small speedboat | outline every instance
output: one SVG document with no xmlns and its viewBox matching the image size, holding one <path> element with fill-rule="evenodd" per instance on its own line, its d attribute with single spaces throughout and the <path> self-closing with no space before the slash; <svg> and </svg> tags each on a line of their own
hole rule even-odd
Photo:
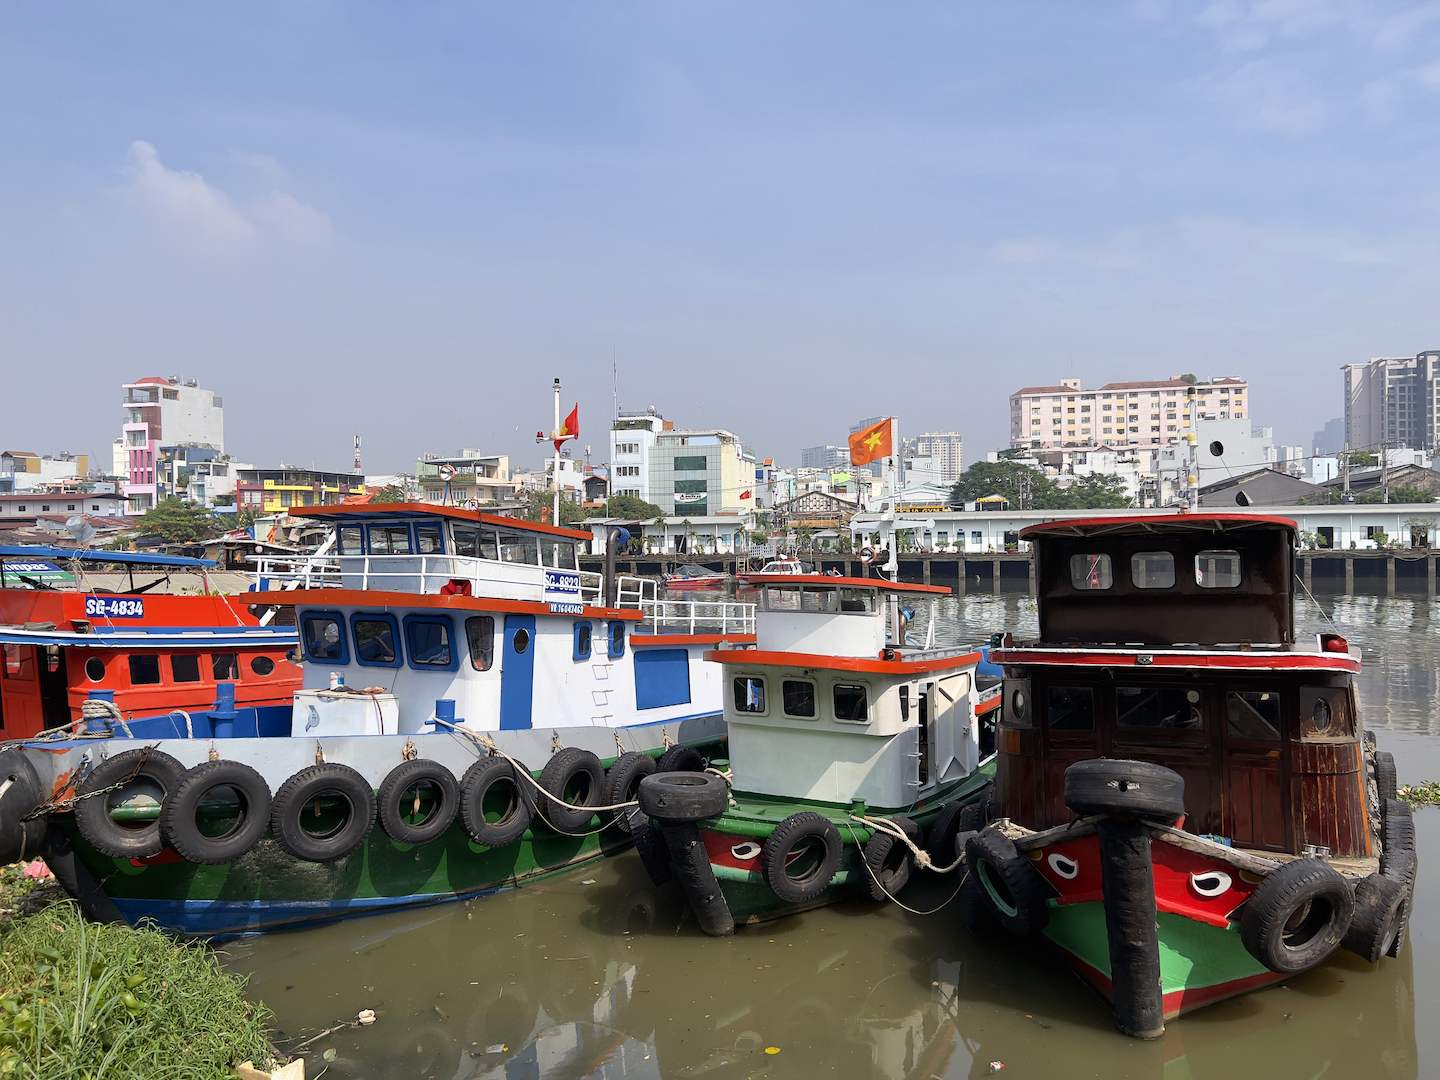
<svg viewBox="0 0 1440 1080">
<path fill-rule="evenodd" d="M 724 573 L 712 570 L 696 564 L 686 564 L 679 567 L 672 573 L 663 575 L 663 586 L 668 590 L 709 589 L 721 588 L 727 583 L 727 577 Z"/>
</svg>

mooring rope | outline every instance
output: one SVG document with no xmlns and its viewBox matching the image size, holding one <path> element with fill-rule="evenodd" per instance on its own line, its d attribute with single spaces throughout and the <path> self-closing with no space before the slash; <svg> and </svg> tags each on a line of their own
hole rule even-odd
<svg viewBox="0 0 1440 1080">
<path fill-rule="evenodd" d="M 84 720 L 91 720 L 105 718 L 113 718 L 124 732 L 127 738 L 134 738 L 133 734 L 119 709 L 112 701 L 91 698 L 82 702 L 81 713 Z"/>
<path fill-rule="evenodd" d="M 954 901 L 968 878 L 968 870 L 962 876 L 956 887 L 948 897 L 937 906 L 928 910 L 920 910 L 909 906 L 892 894 L 878 879 L 868 861 L 862 857 L 861 861 L 874 884 L 890 901 L 909 913 L 920 916 L 928 916 L 938 913 Z M 897 838 L 905 841 L 912 851 L 917 854 L 917 864 L 942 873 L 951 871 L 964 861 L 963 853 L 952 865 L 941 870 L 933 867 L 927 853 L 920 851 L 902 832 Z M 846 827 L 857 847 L 861 847 L 852 824 L 847 823 Z M 863 815 L 850 815 L 854 820 L 868 821 Z M 891 835 L 897 835 L 886 829 L 876 829 Z M 920 863 L 920 855 L 924 855 L 925 863 Z M 896 826 L 897 834 L 901 831 Z M 888 825 L 894 823 L 884 822 Z"/>
</svg>

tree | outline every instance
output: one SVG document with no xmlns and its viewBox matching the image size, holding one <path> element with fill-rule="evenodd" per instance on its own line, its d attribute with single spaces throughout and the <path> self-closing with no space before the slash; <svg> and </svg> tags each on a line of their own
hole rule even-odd
<svg viewBox="0 0 1440 1080">
<path fill-rule="evenodd" d="M 521 496 L 526 504 L 518 516 L 528 520 L 549 522 L 552 508 L 553 490 L 521 492 Z M 567 525 L 581 520 L 585 515 L 580 506 L 562 494 L 560 501 L 560 520 L 552 524 Z"/>
<path fill-rule="evenodd" d="M 1133 504 L 1122 477 L 1109 474 L 1097 474 L 1079 478 L 1064 488 L 1036 468 L 1013 461 L 975 462 L 962 474 L 950 493 L 950 504 L 957 507 L 986 496 L 1000 495 L 1006 497 L 1012 509 L 1091 509 L 1128 507 Z"/>
<path fill-rule="evenodd" d="M 177 498 L 168 498 L 160 501 L 140 518 L 138 528 L 143 533 L 160 536 L 168 542 L 177 543 L 194 542 L 215 537 L 225 530 L 226 525 L 207 509 L 199 505 L 187 503 Z"/>
<path fill-rule="evenodd" d="M 399 503 L 407 501 L 407 496 L 403 487 L 396 484 L 391 484 L 381 487 L 370 499 L 370 503 Z"/>
<path fill-rule="evenodd" d="M 1081 478 L 1067 487 L 1057 489 L 1046 503 L 1036 505 L 1042 508 L 1065 509 L 1083 509 L 1124 508 L 1132 505 L 1132 500 L 1122 477 L 1112 474 L 1093 474 Z"/>
<path fill-rule="evenodd" d="M 1397 485 L 1389 489 L 1388 502 L 1394 504 L 1429 503 L 1435 501 L 1434 495 L 1420 487 L 1408 485 Z M 1386 501 L 1385 493 L 1382 488 L 1377 487 L 1356 496 L 1354 501 L 1358 503 L 1371 504 Z"/>
<path fill-rule="evenodd" d="M 651 520 L 665 516 L 661 507 L 632 495 L 619 494 L 609 497 L 603 510 L 592 511 L 592 516 L 600 516 L 638 520 Z"/>
</svg>

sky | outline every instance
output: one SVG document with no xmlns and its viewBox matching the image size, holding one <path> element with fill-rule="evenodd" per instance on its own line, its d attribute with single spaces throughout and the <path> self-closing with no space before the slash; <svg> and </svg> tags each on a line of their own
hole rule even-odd
<svg viewBox="0 0 1440 1080">
<path fill-rule="evenodd" d="M 560 377 L 597 461 L 606 457 L 614 364 L 622 407 L 655 406 L 682 426 L 726 426 L 760 455 L 794 462 L 801 446 L 842 442 L 854 419 L 893 412 L 906 432 L 961 430 L 971 457 L 1007 440 L 1009 392 L 1075 375 L 1089 384 L 1190 372 L 1250 378 L 1254 419 L 1297 444 L 1341 411 L 1340 364 L 1440 347 L 1440 3 L 1316 0 L 955 3 L 439 3 L 55 4 L 11 1 L 0 9 L 0 439 L 14 449 L 107 452 L 121 421 L 120 384 L 147 375 L 193 376 L 224 395 L 228 449 L 240 460 L 349 468 L 353 433 L 363 434 L 367 472 L 412 470 L 418 454 L 472 447 L 538 462 L 534 431 L 551 423 L 550 379 Z"/>
</svg>

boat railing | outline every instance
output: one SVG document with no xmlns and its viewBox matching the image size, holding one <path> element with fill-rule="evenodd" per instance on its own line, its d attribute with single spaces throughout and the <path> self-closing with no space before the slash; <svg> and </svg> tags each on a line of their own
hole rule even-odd
<svg viewBox="0 0 1440 1080">
<path fill-rule="evenodd" d="M 545 571 L 579 575 L 579 570 L 543 567 L 526 563 L 508 563 L 448 554 L 347 555 L 335 554 L 311 557 L 262 555 L 251 557 L 260 589 L 339 588 L 432 594 L 455 590 L 455 582 L 466 582 L 477 594 L 516 599 L 560 599 L 549 595 Z"/>
<path fill-rule="evenodd" d="M 728 600 L 673 600 L 649 598 L 641 600 L 639 606 L 644 614 L 641 624 L 641 632 L 648 633 L 719 634 L 754 635 L 756 605 Z"/>
</svg>

